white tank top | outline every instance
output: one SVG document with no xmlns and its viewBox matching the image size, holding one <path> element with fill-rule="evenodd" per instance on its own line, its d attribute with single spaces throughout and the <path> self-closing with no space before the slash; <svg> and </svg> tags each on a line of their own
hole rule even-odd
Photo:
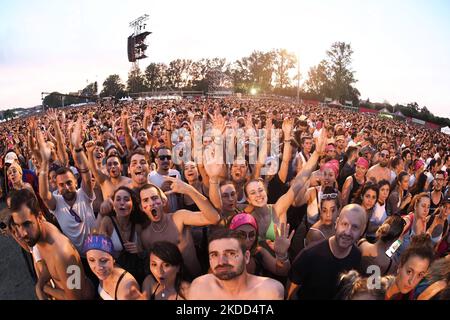
<svg viewBox="0 0 450 320">
<path fill-rule="evenodd" d="M 114 300 L 103 288 L 99 283 L 98 290 L 99 296 L 104 300 Z"/>
</svg>

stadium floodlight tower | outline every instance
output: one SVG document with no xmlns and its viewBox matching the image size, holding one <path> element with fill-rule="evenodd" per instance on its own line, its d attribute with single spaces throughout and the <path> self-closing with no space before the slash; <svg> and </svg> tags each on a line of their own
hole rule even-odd
<svg viewBox="0 0 450 320">
<path fill-rule="evenodd" d="M 134 67 L 137 67 L 137 61 L 141 59 L 147 58 L 145 52 L 148 46 L 145 42 L 146 37 L 152 33 L 146 30 L 147 23 L 146 22 L 149 18 L 149 14 L 145 14 L 130 22 L 129 26 L 134 30 L 133 34 L 128 37 L 128 58 L 129 62 L 132 62 Z"/>
</svg>

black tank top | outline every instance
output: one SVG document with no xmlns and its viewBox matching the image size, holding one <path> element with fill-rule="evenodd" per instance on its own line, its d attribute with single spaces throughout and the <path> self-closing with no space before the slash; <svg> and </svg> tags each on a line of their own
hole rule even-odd
<svg viewBox="0 0 450 320">
<path fill-rule="evenodd" d="M 350 202 L 348 203 L 353 203 L 358 192 L 361 187 L 361 183 L 360 185 L 354 175 L 352 175 L 352 189 L 351 189 L 349 198 Z"/>
<path fill-rule="evenodd" d="M 432 191 L 430 191 L 429 194 L 430 200 L 430 204 L 429 215 L 434 215 L 435 210 L 439 207 L 442 201 L 443 197 L 443 194 L 444 193 L 440 192 L 440 198 L 438 203 L 436 205 L 433 201 L 432 196 Z"/>
</svg>

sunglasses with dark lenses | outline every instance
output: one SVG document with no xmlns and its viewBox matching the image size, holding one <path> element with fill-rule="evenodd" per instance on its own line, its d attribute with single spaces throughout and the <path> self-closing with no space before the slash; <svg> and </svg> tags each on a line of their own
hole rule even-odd
<svg viewBox="0 0 450 320">
<path fill-rule="evenodd" d="M 238 235 L 244 239 L 248 239 L 250 240 L 255 239 L 256 235 L 256 232 L 255 231 L 251 231 L 247 233 L 247 232 L 241 230 L 237 232 Z"/>
<path fill-rule="evenodd" d="M 389 156 L 389 154 L 385 153 L 380 153 L 380 156 L 384 158 L 390 157 Z"/>
<path fill-rule="evenodd" d="M 171 156 L 169 155 L 162 155 L 157 157 L 162 161 L 167 160 L 171 160 Z"/>
<path fill-rule="evenodd" d="M 69 208 L 69 212 L 74 218 L 77 223 L 81 223 L 82 221 L 79 215 L 71 208 Z"/>
</svg>

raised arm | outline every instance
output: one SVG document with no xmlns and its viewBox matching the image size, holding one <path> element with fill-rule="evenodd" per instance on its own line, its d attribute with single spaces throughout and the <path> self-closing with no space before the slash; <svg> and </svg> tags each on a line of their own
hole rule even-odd
<svg viewBox="0 0 450 320">
<path fill-rule="evenodd" d="M 282 161 L 279 172 L 278 171 L 278 176 L 281 182 L 285 183 L 287 178 L 288 173 L 289 165 L 292 155 L 291 136 L 293 125 L 293 123 L 294 119 L 289 119 L 287 118 L 283 121 L 282 128 L 284 136 L 284 145 L 283 150 Z"/>
<path fill-rule="evenodd" d="M 60 126 L 57 115 L 56 111 L 52 109 L 50 109 L 47 113 L 47 115 L 55 130 L 56 137 L 57 153 L 60 160 L 63 166 L 68 166 L 69 160 L 67 152 L 66 153 L 65 139 Z"/>
<path fill-rule="evenodd" d="M 319 160 L 319 155 L 324 152 L 325 148 L 326 140 L 326 134 L 324 130 L 323 130 L 317 141 L 317 145 L 316 149 L 303 167 L 299 174 L 295 178 L 292 182 L 291 186 L 287 192 L 282 196 L 278 200 L 275 204 L 275 212 L 280 215 L 282 214 L 286 214 L 287 209 L 294 203 L 299 206 L 306 203 L 307 198 L 305 197 L 306 193 L 299 192 L 302 188 L 311 175 Z M 299 199 L 295 199 L 299 197 Z"/>
<path fill-rule="evenodd" d="M 350 176 L 348 177 L 347 177 L 343 186 L 342 191 L 341 198 L 341 202 L 342 206 L 344 206 L 348 204 L 350 199 L 349 200 L 351 190 L 353 187 L 353 180 L 351 176 Z"/>
<path fill-rule="evenodd" d="M 71 139 L 73 147 L 73 155 L 75 160 L 79 167 L 79 171 L 81 175 L 82 179 L 82 183 L 81 187 L 86 194 L 89 198 L 93 198 L 94 195 L 92 182 L 91 178 L 91 174 L 88 166 L 88 162 L 81 143 L 82 128 L 82 117 L 79 115 L 76 123 L 75 124 L 74 129 L 71 135 Z"/>
<path fill-rule="evenodd" d="M 49 166 L 49 162 L 51 154 L 51 150 L 48 147 L 41 132 L 38 128 L 36 131 L 38 146 L 40 153 L 40 157 L 42 161 L 41 166 L 39 173 L 39 194 L 47 208 L 52 211 L 56 209 L 56 201 L 49 189 L 48 174 Z"/>
<path fill-rule="evenodd" d="M 274 257 L 265 249 L 261 247 L 261 253 L 263 257 L 263 265 L 265 269 L 272 273 L 276 275 L 283 276 L 287 276 L 291 266 L 288 254 L 288 250 L 295 232 L 293 229 L 289 234 L 290 225 L 282 223 L 280 230 L 275 224 L 275 241 L 274 245 L 275 257 Z"/>
<path fill-rule="evenodd" d="M 184 194 L 189 196 L 199 208 L 199 212 L 194 212 L 187 210 L 179 210 L 174 213 L 174 220 L 176 223 L 179 222 L 185 225 L 199 226 L 212 225 L 216 224 L 219 221 L 220 217 L 217 211 L 211 204 L 208 199 L 199 192 L 193 187 L 185 183 L 179 179 L 170 177 L 164 177 L 164 179 L 172 182 L 170 191 L 166 192 L 166 194 L 175 193 L 179 193 Z"/>
<path fill-rule="evenodd" d="M 206 158 L 208 158 L 207 153 L 212 153 L 212 148 L 208 148 L 205 152 L 204 168 L 209 178 L 209 197 L 211 202 L 217 210 L 222 210 L 222 203 L 220 191 L 220 176 L 223 171 L 224 165 L 216 162 L 217 161 L 210 161 L 213 159 L 209 157 L 209 162 Z"/>
<path fill-rule="evenodd" d="M 101 185 L 108 179 L 108 176 L 104 174 L 100 168 L 98 168 L 97 164 L 94 158 L 93 154 L 95 147 L 95 142 L 91 140 L 86 142 L 85 145 L 87 156 L 87 164 L 89 169 L 92 173 L 96 181 Z"/>
<path fill-rule="evenodd" d="M 132 138 L 131 133 L 131 131 L 128 120 L 128 113 L 125 109 L 122 113 L 121 117 L 123 130 L 124 130 L 125 140 L 126 146 L 129 152 L 133 151 L 134 147 Z"/>
</svg>

